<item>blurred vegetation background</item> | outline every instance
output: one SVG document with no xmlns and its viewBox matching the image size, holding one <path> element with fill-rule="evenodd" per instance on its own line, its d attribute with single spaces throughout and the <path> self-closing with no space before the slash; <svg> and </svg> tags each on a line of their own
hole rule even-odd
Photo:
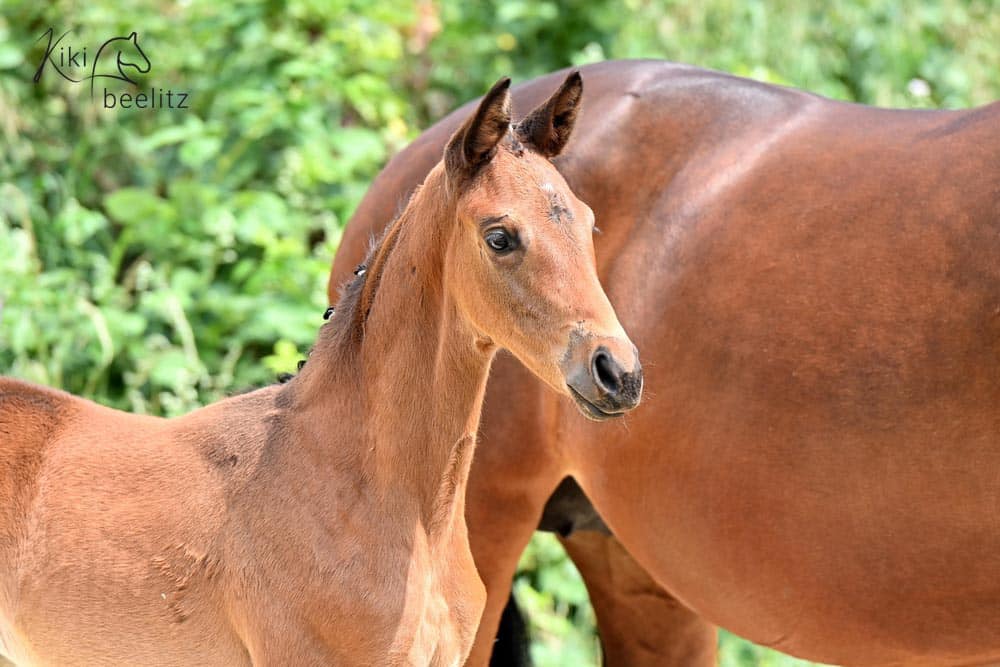
<svg viewBox="0 0 1000 667">
<path fill-rule="evenodd" d="M 303 0 L 52 2 L 5 0 L 0 5 L 0 372 L 68 390 L 125 410 L 176 416 L 246 386 L 267 383 L 305 356 L 326 305 L 324 285 L 340 232 L 375 174 L 392 154 L 441 116 L 507 73 L 519 81 L 565 66 L 609 58 L 656 57 L 696 64 L 864 103 L 908 107 L 963 107 L 1000 99 L 1000 6 L 992 0 L 848 0 L 805 4 L 788 0 L 701 0 L 697 2 L 626 0 L 349 1 Z M 599 662 L 593 616 L 579 577 L 552 536 L 538 536 L 524 557 L 516 583 L 517 598 L 530 615 L 537 665 L 585 665 Z M 72 31 L 65 42 L 94 51 L 103 40 L 135 31 L 152 65 L 138 87 L 188 92 L 188 109 L 102 109 L 85 85 L 66 82 L 49 69 L 37 85 L 31 81 L 46 44 L 38 38 L 48 28 Z M 722 633 L 720 665 L 785 667 L 804 664 Z"/>
</svg>

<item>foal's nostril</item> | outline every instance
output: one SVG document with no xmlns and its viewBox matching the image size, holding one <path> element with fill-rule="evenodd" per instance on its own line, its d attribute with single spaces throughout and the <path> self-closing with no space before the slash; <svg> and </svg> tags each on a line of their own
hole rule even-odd
<svg viewBox="0 0 1000 667">
<path fill-rule="evenodd" d="M 593 375 L 595 380 L 600 387 L 609 394 L 613 396 L 620 392 L 622 387 L 620 375 L 621 375 L 621 370 L 609 353 L 603 349 L 599 349 L 595 354 L 593 358 Z"/>
</svg>

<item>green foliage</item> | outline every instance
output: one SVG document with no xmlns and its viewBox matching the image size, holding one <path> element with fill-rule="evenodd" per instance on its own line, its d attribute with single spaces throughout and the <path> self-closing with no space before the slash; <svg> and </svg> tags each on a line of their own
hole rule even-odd
<svg viewBox="0 0 1000 667">
<path fill-rule="evenodd" d="M 321 321 L 328 267 L 344 223 L 385 160 L 438 117 L 508 73 L 518 81 L 559 68 L 612 57 L 662 57 L 799 87 L 838 98 L 884 105 L 930 107 L 975 105 L 1000 97 L 1000 15 L 992 0 L 933 0 L 916 5 L 895 0 L 853 0 L 809 6 L 787 0 L 705 0 L 697 4 L 678 0 L 489 0 L 485 2 L 249 0 L 223 4 L 201 0 L 129 0 L 115 3 L 9 0 L 0 5 L 0 370 L 131 410 L 171 416 L 241 388 L 269 381 L 304 355 Z M 135 30 L 153 66 L 138 86 L 190 92 L 189 109 L 101 109 L 85 85 L 68 83 L 48 71 L 37 86 L 30 80 L 45 47 L 38 37 L 50 26 L 92 50 L 105 39 Z M 539 665 L 595 664 L 594 620 L 579 577 L 553 539 L 540 535 L 525 556 L 517 579 L 517 596 L 530 613 L 538 640 L 533 649 Z M 803 664 L 722 634 L 720 664 L 784 666 Z"/>
<path fill-rule="evenodd" d="M 514 595 L 528 622 L 533 642 L 531 650 L 533 660 L 538 667 L 599 664 L 600 644 L 596 639 L 596 620 L 589 604 L 582 578 L 553 534 L 536 533 L 520 561 L 514 585 Z"/>
</svg>

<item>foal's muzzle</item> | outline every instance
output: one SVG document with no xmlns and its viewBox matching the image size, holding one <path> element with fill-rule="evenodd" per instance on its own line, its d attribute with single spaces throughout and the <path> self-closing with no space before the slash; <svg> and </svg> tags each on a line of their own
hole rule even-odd
<svg viewBox="0 0 1000 667">
<path fill-rule="evenodd" d="M 580 338 L 571 345 L 564 366 L 567 387 L 581 412 L 590 419 L 601 421 L 621 416 L 638 405 L 641 399 L 643 380 L 642 370 L 635 347 L 628 340 Z"/>
</svg>

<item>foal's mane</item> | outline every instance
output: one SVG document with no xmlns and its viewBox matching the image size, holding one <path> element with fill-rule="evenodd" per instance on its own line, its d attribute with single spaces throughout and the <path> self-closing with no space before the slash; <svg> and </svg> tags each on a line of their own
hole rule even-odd
<svg viewBox="0 0 1000 667">
<path fill-rule="evenodd" d="M 364 260 L 355 270 L 353 277 L 345 281 L 340 287 L 338 300 L 333 313 L 324 329 L 330 330 L 326 336 L 338 352 L 343 353 L 359 344 L 364 336 L 365 324 L 381 280 L 386 263 L 399 238 L 403 215 L 406 209 L 405 203 L 401 203 L 400 209 L 378 237 L 373 236 Z M 416 195 L 420 185 L 410 195 L 410 201 Z"/>
</svg>

